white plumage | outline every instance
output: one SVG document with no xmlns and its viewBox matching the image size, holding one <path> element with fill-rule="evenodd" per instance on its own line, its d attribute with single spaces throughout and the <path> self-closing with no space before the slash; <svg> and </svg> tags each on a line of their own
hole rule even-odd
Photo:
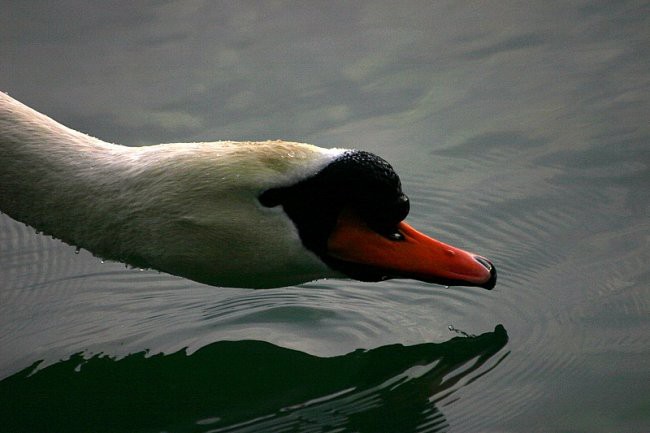
<svg viewBox="0 0 650 433">
<path fill-rule="evenodd" d="M 337 274 L 328 268 L 312 253 L 304 248 L 292 223 L 280 208 L 265 208 L 256 200 L 260 193 L 269 188 L 293 183 L 317 171 L 342 152 L 304 144 L 279 141 L 243 142 L 184 143 L 137 147 L 110 144 L 68 128 L 0 92 L 0 209 L 12 217 L 74 245 L 84 248 L 103 258 L 121 261 L 140 267 L 150 267 L 213 285 L 245 287 L 271 287 L 295 284 Z"/>
</svg>

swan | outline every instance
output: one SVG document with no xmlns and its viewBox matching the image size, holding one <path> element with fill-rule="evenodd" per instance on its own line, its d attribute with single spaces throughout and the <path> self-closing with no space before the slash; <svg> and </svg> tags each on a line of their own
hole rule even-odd
<svg viewBox="0 0 650 433">
<path fill-rule="evenodd" d="M 68 128 L 0 91 L 0 212 L 74 246 L 86 249 L 101 258 L 123 262 L 136 267 L 154 269 L 214 286 L 252 288 L 271 288 L 298 284 L 322 278 L 351 278 L 364 281 L 379 281 L 391 278 L 410 278 L 438 284 L 478 286 L 491 289 L 496 283 L 496 270 L 488 259 L 443 243 L 419 232 L 403 221 L 409 212 L 409 200 L 402 191 L 399 177 L 386 161 L 366 151 L 345 149 L 326 149 L 307 144 L 283 141 L 174 143 L 135 147 L 112 144 Z"/>
</svg>

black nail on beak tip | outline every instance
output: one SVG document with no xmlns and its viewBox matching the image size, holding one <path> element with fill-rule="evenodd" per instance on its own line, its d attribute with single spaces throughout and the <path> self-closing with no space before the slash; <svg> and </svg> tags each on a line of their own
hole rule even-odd
<svg viewBox="0 0 650 433">
<path fill-rule="evenodd" d="M 488 281 L 480 286 L 486 289 L 490 290 L 494 288 L 496 283 L 497 278 L 497 274 L 496 269 L 492 263 L 484 257 L 476 256 L 474 259 L 490 271 L 490 277 Z"/>
</svg>

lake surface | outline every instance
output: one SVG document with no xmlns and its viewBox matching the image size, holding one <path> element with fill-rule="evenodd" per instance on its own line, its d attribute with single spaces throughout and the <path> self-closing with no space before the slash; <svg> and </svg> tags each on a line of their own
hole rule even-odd
<svg viewBox="0 0 650 433">
<path fill-rule="evenodd" d="M 219 289 L 149 270 L 128 269 L 42 235 L 0 214 L 0 431 L 213 432 L 254 431 L 646 432 L 650 430 L 650 83 L 649 6 L 641 1 L 545 2 L 259 2 L 67 2 L 60 4 L 26 1 L 4 6 L 0 22 L 0 89 L 69 126 L 113 142 L 134 145 L 176 141 L 270 139 L 305 141 L 325 147 L 352 147 L 374 152 L 392 162 L 411 201 L 410 224 L 438 238 L 491 258 L 500 272 L 495 290 L 428 285 L 406 279 L 374 284 L 332 279 L 274 290 Z"/>
</svg>

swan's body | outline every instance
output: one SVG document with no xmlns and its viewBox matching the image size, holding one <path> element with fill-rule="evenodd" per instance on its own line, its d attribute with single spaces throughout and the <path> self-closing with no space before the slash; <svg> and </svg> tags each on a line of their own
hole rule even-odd
<svg viewBox="0 0 650 433">
<path fill-rule="evenodd" d="M 322 237 L 307 218 L 311 204 L 302 202 L 310 199 L 304 188 L 290 189 L 297 184 L 306 184 L 347 153 L 341 149 L 328 150 L 305 144 L 277 141 L 162 144 L 154 146 L 132 147 L 110 144 L 68 128 L 0 92 L 0 210 L 14 218 L 74 245 L 84 248 L 103 258 L 121 261 L 139 267 L 150 267 L 213 285 L 243 287 L 272 287 L 288 285 L 345 273 L 348 265 L 339 265 L 347 253 L 335 253 L 331 259 L 323 249 L 331 248 L 329 232 Z M 483 274 L 467 282 L 482 285 Z M 268 191 L 276 192 L 264 200 L 259 199 Z M 330 188 L 316 181 L 316 189 Z M 327 198 L 335 194 L 328 190 Z"/>
</svg>

